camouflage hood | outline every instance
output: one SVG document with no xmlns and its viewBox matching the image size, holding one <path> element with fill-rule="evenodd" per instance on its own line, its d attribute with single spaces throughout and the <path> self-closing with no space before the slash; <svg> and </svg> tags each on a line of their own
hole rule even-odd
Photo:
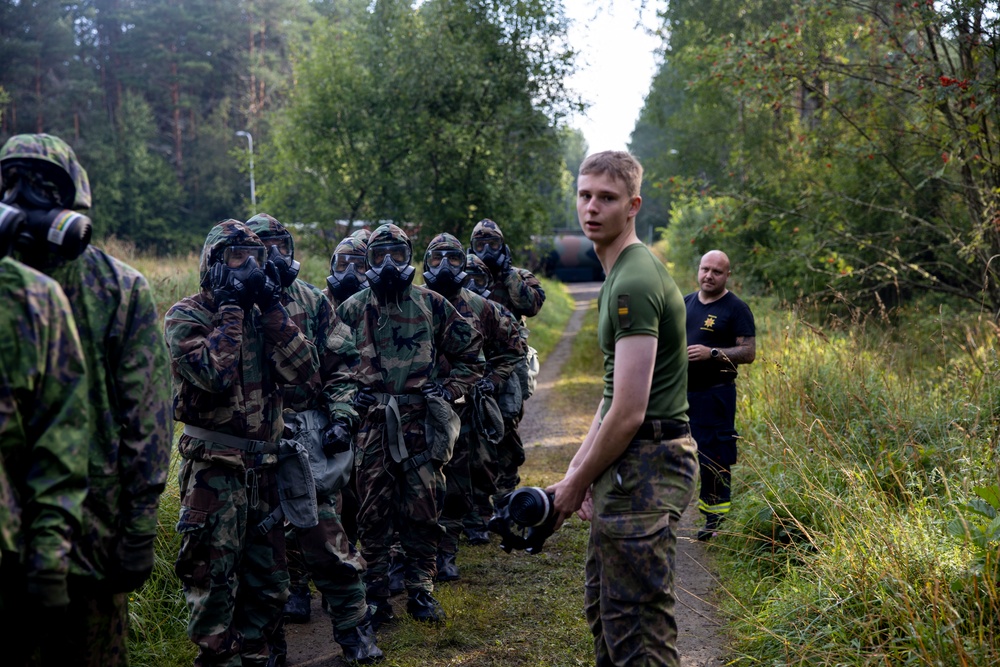
<svg viewBox="0 0 1000 667">
<path fill-rule="evenodd" d="M 367 244 L 370 238 L 372 233 L 370 230 L 362 228 L 355 231 L 349 235 L 349 238 L 353 238 L 363 242 Z"/>
<path fill-rule="evenodd" d="M 428 245 L 426 254 L 433 250 L 456 250 L 464 254 L 464 248 L 461 243 L 456 237 L 449 233 L 440 233 L 433 238 Z"/>
<path fill-rule="evenodd" d="M 267 238 L 287 235 L 288 239 L 288 249 L 294 257 L 294 240 L 290 233 L 278 220 L 266 213 L 260 213 L 249 219 L 246 223 L 247 227 L 258 236 L 262 240 Z"/>
<path fill-rule="evenodd" d="M 31 161 L 31 167 L 36 168 L 57 186 L 64 207 L 76 209 L 88 209 L 92 206 L 91 192 L 87 173 L 79 163 L 72 148 L 61 139 L 53 135 L 41 134 L 23 134 L 12 136 L 0 149 L 0 167 L 4 171 L 14 163 Z"/>
<path fill-rule="evenodd" d="M 336 247 L 334 254 L 342 254 L 363 256 L 366 254 L 368 245 L 366 241 L 357 238 L 352 235 L 343 239 Z"/>
<path fill-rule="evenodd" d="M 502 232 L 498 225 L 490 219 L 484 219 L 477 223 L 472 232 L 471 238 L 484 237 L 496 237 L 503 241 L 504 237 Z"/>
<path fill-rule="evenodd" d="M 212 259 L 221 255 L 223 249 L 229 246 L 264 246 L 263 241 L 244 223 L 233 219 L 229 219 L 219 223 L 209 231 L 201 254 L 199 266 L 199 273 L 201 284 L 204 288 L 208 279 L 208 274 Z"/>
<path fill-rule="evenodd" d="M 368 240 L 368 247 L 379 245 L 392 244 L 401 242 L 406 244 L 410 249 L 412 256 L 412 244 L 407 235 L 402 229 L 394 224 L 388 223 L 380 226 L 373 232 Z"/>
</svg>

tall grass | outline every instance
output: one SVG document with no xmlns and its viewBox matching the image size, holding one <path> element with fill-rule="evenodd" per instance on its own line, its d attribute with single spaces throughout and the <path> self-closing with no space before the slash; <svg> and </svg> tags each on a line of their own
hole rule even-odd
<svg viewBox="0 0 1000 667">
<path fill-rule="evenodd" d="M 1000 387 L 995 345 L 998 331 L 991 322 L 950 313 L 906 314 L 894 326 L 855 319 L 839 329 L 824 329 L 808 324 L 798 313 L 753 303 L 758 323 L 758 362 L 742 371 L 740 406 L 741 462 L 734 474 L 734 507 L 722 538 L 713 544 L 719 555 L 736 656 L 745 663 L 847 665 L 892 664 L 983 665 L 1000 663 L 1000 593 L 995 573 L 976 573 L 977 554 L 972 542 L 950 534 L 947 526 L 963 514 L 962 504 L 974 498 L 976 488 L 997 484 L 997 398 Z"/>
</svg>

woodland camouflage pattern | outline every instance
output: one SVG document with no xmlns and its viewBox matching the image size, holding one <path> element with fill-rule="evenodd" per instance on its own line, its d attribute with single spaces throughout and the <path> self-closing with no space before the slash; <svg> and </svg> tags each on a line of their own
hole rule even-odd
<svg viewBox="0 0 1000 667">
<path fill-rule="evenodd" d="M 511 312 L 522 324 L 525 317 L 534 317 L 540 311 L 545 299 L 545 294 L 540 282 L 529 270 L 513 267 L 508 275 L 500 275 L 494 268 L 493 273 L 494 282 L 489 298 L 498 303 Z M 484 237 L 498 237 L 503 243 L 503 235 L 498 225 L 490 219 L 484 219 L 475 225 L 471 238 Z"/>
<path fill-rule="evenodd" d="M 70 202 L 63 204 L 75 209 L 89 209 L 92 203 L 90 185 L 86 171 L 79 163 L 72 148 L 60 138 L 45 134 L 23 134 L 12 136 L 0 149 L 0 162 L 15 158 L 20 158 L 40 160 L 54 165 L 67 174 L 74 185 L 74 192 Z"/>
<path fill-rule="evenodd" d="M 446 495 L 440 523 L 447 533 L 441 540 L 440 551 L 454 554 L 458 547 L 458 536 L 462 529 L 464 516 L 474 508 L 472 471 L 482 478 L 485 472 L 485 486 L 494 487 L 496 474 L 496 447 L 478 437 L 471 428 L 471 400 L 459 410 L 462 420 L 462 433 L 456 445 L 452 460 L 445 466 Z M 448 299 L 460 314 L 483 338 L 483 354 L 486 364 L 484 376 L 500 389 L 512 373 L 516 365 L 526 357 L 527 346 L 510 314 L 498 304 L 462 287 Z M 443 233 L 434 237 L 427 248 L 426 256 L 433 250 L 455 250 L 465 255 L 460 241 L 451 234 Z M 451 372 L 446 360 L 442 360 L 439 374 L 446 376 Z M 495 488 L 483 488 L 486 498 L 494 492 Z"/>
<path fill-rule="evenodd" d="M 674 613 L 675 596 L 673 582 L 676 529 L 681 514 L 694 496 L 695 481 L 698 475 L 697 446 L 689 434 L 672 440 L 633 440 L 619 459 L 605 470 L 593 483 L 592 494 L 594 503 L 586 565 L 585 614 L 595 640 L 596 664 L 600 666 L 634 664 L 679 665 L 676 643 L 677 629 Z"/>
<path fill-rule="evenodd" d="M 284 390 L 284 409 L 293 411 L 320 410 L 331 419 L 343 419 L 353 429 L 357 428 L 358 418 L 352 401 L 356 390 L 352 374 L 360 361 L 351 330 L 337 318 L 328 300 L 315 286 L 298 279 L 282 294 L 281 302 L 291 318 L 308 340 L 314 341 L 319 355 L 320 368 L 307 382 L 297 385 L 287 385 Z M 364 586 L 360 578 L 365 569 L 364 559 L 348 539 L 339 516 L 337 498 L 321 497 L 319 501 L 319 524 L 311 529 L 294 529 L 287 532 L 289 565 L 301 563 L 308 571 L 321 594 L 326 598 L 337 629 L 353 628 L 367 611 Z M 287 230 L 279 221 L 266 214 L 259 214 L 248 221 L 247 226 L 262 238 L 284 234 Z M 298 583 L 303 576 L 290 566 L 291 579 Z"/>
<path fill-rule="evenodd" d="M 69 304 L 56 282 L 10 258 L 0 260 L 0 452 L 0 559 L 21 563 L 28 578 L 37 583 L 29 593 L 44 606 L 65 605 L 68 601 L 66 584 L 73 534 L 80 529 L 86 482 L 89 440 L 87 426 L 85 365 Z M 0 611 L 13 601 L 0 594 Z M 15 603 L 12 613 L 23 613 L 24 607 Z M 4 581 L 4 589 L 15 582 Z"/>
<path fill-rule="evenodd" d="M 288 585 L 283 532 L 279 523 L 263 536 L 256 526 L 279 504 L 275 475 L 276 453 L 250 453 L 182 434 L 179 442 L 181 510 L 177 528 L 183 543 L 174 568 L 183 585 L 191 614 L 187 633 L 200 650 L 195 665 L 266 665 L 268 652 L 267 640 L 277 632 Z M 315 347 L 307 340 L 280 304 L 261 314 L 256 307 L 245 313 L 239 305 L 215 306 L 211 291 L 206 286 L 201 293 L 181 300 L 167 312 L 165 326 L 173 376 L 175 416 L 179 421 L 236 436 L 275 443 L 283 433 L 281 385 L 308 382 L 320 369 Z M 227 245 L 264 245 L 244 223 L 227 219 L 208 233 L 200 263 L 202 283 L 206 285 L 210 259 L 219 256 Z"/>
<path fill-rule="evenodd" d="M 84 505 L 84 528 L 75 541 L 72 572 L 102 580 L 114 572 L 116 542 L 123 533 L 139 536 L 156 535 L 159 498 L 165 487 L 172 440 L 172 424 L 169 407 L 170 383 L 166 349 L 150 286 L 142 273 L 90 245 L 79 258 L 52 269 L 49 274 L 60 284 L 73 310 L 87 365 L 88 388 L 87 409 L 91 428 L 88 477 L 89 489 Z"/>
<path fill-rule="evenodd" d="M 439 381 L 455 399 L 468 393 L 482 374 L 481 352 L 482 338 L 442 296 L 425 288 L 412 285 L 381 303 L 373 291 L 365 288 L 341 304 L 337 312 L 352 329 L 362 359 L 357 376 L 361 385 L 381 394 L 410 395 L 411 402 L 400 405 L 404 441 L 411 457 L 422 454 L 427 448 L 424 433 L 425 406 L 420 389 L 428 382 Z M 440 529 L 437 522 L 443 492 L 438 472 L 431 461 L 405 471 L 403 481 L 398 480 L 402 466 L 393 462 L 385 444 L 384 404 L 369 408 L 357 440 L 357 485 L 361 503 L 359 522 L 363 555 L 368 563 L 367 583 L 370 598 L 388 599 L 389 552 L 394 530 L 398 528 L 406 557 L 405 584 L 408 591 L 432 591 Z M 382 225 L 369 238 L 369 248 L 383 243 L 410 242 L 403 231 L 394 225 Z M 451 376 L 441 373 L 441 359 L 450 364 Z"/>
</svg>

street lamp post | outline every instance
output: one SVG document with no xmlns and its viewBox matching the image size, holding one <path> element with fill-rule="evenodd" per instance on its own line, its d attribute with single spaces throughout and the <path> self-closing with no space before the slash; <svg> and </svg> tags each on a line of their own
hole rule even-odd
<svg viewBox="0 0 1000 667">
<path fill-rule="evenodd" d="M 257 214 L 256 205 L 254 173 L 253 142 L 252 135 L 247 131 L 237 131 L 234 136 L 241 136 L 246 138 L 248 142 L 249 164 L 250 187 L 252 210 L 253 214 Z"/>
</svg>

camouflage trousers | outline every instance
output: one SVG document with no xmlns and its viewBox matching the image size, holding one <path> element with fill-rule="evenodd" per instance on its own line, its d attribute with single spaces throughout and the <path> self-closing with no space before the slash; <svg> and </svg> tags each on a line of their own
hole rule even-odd
<svg viewBox="0 0 1000 667">
<path fill-rule="evenodd" d="M 594 638 L 597 667 L 648 666 L 678 666 L 679 660 L 676 645 L 677 628 L 674 616 L 674 560 L 676 545 L 676 526 L 681 514 L 693 497 L 698 472 L 697 447 L 684 425 L 671 421 L 646 421 L 637 439 L 632 441 L 623 455 L 598 477 L 592 488 L 594 507 L 586 565 L 585 614 Z M 657 429 L 650 434 L 643 429 Z"/>
<path fill-rule="evenodd" d="M 518 432 L 518 427 L 524 411 L 516 418 L 504 418 L 504 436 L 497 446 L 497 464 L 496 491 L 493 497 L 494 501 L 498 498 L 509 493 L 518 487 L 520 483 L 519 469 L 525 460 L 525 452 L 523 443 Z"/>
<path fill-rule="evenodd" d="M 456 406 L 462 422 L 462 427 L 450 461 L 442 468 L 445 486 L 445 495 L 439 523 L 444 532 L 440 540 L 439 551 L 446 553 L 456 553 L 458 549 L 458 540 L 463 528 L 463 520 L 474 508 L 472 469 L 475 457 L 474 450 L 479 439 L 471 430 L 471 406 Z"/>
<path fill-rule="evenodd" d="M 404 439 L 411 459 L 400 463 L 393 461 L 386 443 L 384 422 L 366 422 L 358 439 L 357 489 L 360 502 L 358 521 L 361 550 L 368 567 L 365 579 L 369 598 L 382 599 L 390 597 L 388 575 L 394 532 L 398 532 L 399 543 L 404 556 L 404 583 L 408 591 L 423 590 L 431 593 L 436 572 L 436 555 L 442 531 L 438 523 L 438 513 L 444 497 L 443 476 L 432 461 L 421 454 L 426 450 L 421 418 L 404 421 Z M 423 462 L 413 465 L 425 457 Z"/>
<path fill-rule="evenodd" d="M 306 572 L 325 600 L 333 618 L 333 624 L 336 629 L 343 630 L 355 627 L 366 613 L 365 587 L 361 577 L 366 569 L 366 562 L 346 534 L 340 515 L 340 492 L 334 497 L 319 498 L 319 525 L 309 529 L 293 528 L 287 531 L 289 571 L 293 582 L 301 585 Z M 296 560 L 301 568 L 292 567 Z"/>
<path fill-rule="evenodd" d="M 128 665 L 127 645 L 127 596 L 123 593 L 112 593 L 104 590 L 100 582 L 89 577 L 71 576 L 67 582 L 71 602 L 67 609 L 40 609 L 28 599 L 24 567 L 18 563 L 18 554 L 4 552 L 0 564 L 0 635 L 5 639 L 1 663 L 6 667 L 124 667 Z"/>
<path fill-rule="evenodd" d="M 181 536 L 181 547 L 174 569 L 182 584 L 190 613 L 188 636 L 200 649 L 194 663 L 197 667 L 243 667 L 267 665 L 268 643 L 280 631 L 284 603 L 288 595 L 288 578 L 283 529 L 279 522 L 263 535 L 257 527 L 279 503 L 274 467 L 256 467 L 256 455 L 242 454 L 243 466 L 222 464 L 215 461 L 183 459 L 180 468 L 181 511 L 177 529 Z"/>
<path fill-rule="evenodd" d="M 473 440 L 470 450 L 470 477 L 472 489 L 472 509 L 464 516 L 463 524 L 467 529 L 486 531 L 486 523 L 493 514 L 493 498 L 497 491 L 497 482 L 499 474 L 499 457 L 497 449 L 497 444 L 489 442 L 473 433 Z"/>
</svg>

